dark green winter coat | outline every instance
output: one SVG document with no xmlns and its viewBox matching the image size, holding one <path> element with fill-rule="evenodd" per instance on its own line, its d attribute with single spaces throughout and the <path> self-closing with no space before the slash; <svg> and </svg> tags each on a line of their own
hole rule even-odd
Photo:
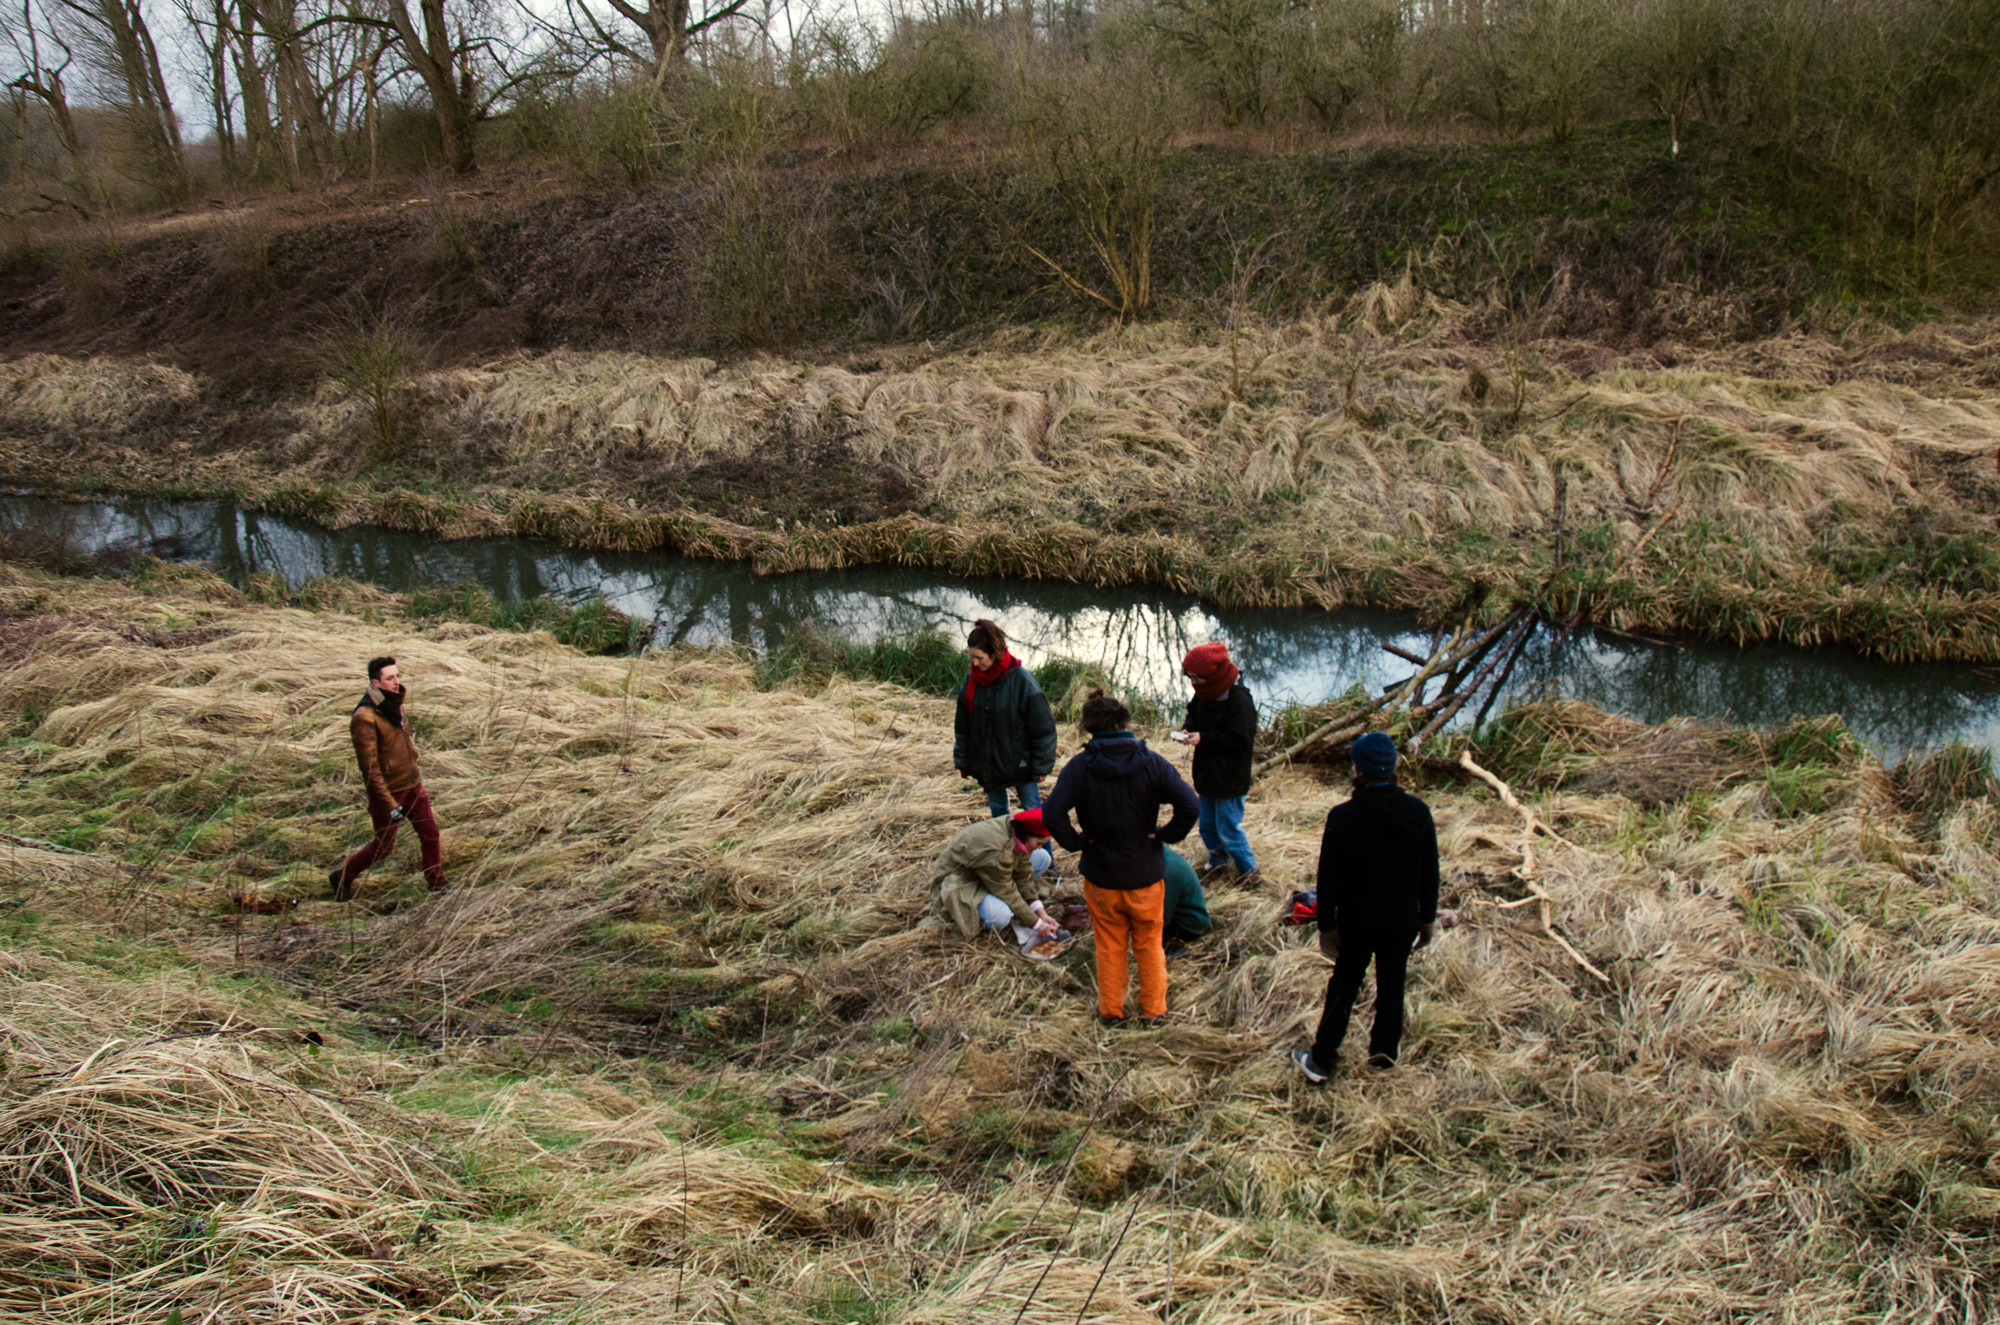
<svg viewBox="0 0 2000 1325">
<path fill-rule="evenodd" d="M 970 707 L 962 693 L 956 706 L 954 767 L 976 780 L 988 791 L 1016 786 L 1050 774 L 1057 755 L 1056 729 L 1051 709 L 1030 671 L 1016 662 L 992 685 L 971 687 Z"/>
<path fill-rule="evenodd" d="M 1163 933 L 1165 937 L 1190 941 L 1207 933 L 1212 926 L 1212 920 L 1206 908 L 1205 895 L 1193 868 L 1178 851 L 1164 852 L 1165 865 L 1164 876 Z"/>
</svg>

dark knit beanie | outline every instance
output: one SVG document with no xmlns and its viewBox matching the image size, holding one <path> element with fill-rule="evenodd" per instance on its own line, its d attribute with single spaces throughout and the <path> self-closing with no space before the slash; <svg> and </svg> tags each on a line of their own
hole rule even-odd
<svg viewBox="0 0 2000 1325">
<path fill-rule="evenodd" d="M 1377 731 L 1365 733 L 1354 742 L 1350 753 L 1356 772 L 1368 777 L 1386 778 L 1393 775 L 1399 757 L 1394 741 L 1385 733 Z"/>
</svg>

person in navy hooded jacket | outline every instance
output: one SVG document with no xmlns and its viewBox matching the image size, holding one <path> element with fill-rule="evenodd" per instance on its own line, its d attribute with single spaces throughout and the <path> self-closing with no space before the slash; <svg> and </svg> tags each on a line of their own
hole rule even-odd
<svg viewBox="0 0 2000 1325">
<path fill-rule="evenodd" d="M 1090 738 L 1085 748 L 1065 765 L 1043 807 L 1044 825 L 1062 847 L 1081 854 L 1080 870 L 1095 943 L 1100 1017 L 1108 1024 L 1123 1024 L 1127 982 L 1127 941 L 1138 969 L 1140 1024 L 1149 1026 L 1165 1018 L 1167 977 L 1163 938 L 1165 894 L 1165 845 L 1183 841 L 1198 820 L 1199 805 L 1194 791 L 1165 758 L 1150 750 L 1129 731 L 1130 711 L 1123 702 L 1099 690 L 1085 700 L 1079 724 Z M 1161 827 L 1158 812 L 1163 805 L 1173 809 L 1169 821 Z"/>
<path fill-rule="evenodd" d="M 1292 1061 L 1309 1082 L 1320 1085 L 1333 1073 L 1363 979 L 1372 962 L 1376 976 L 1375 1009 L 1367 1063 L 1372 1069 L 1389 1069 L 1396 1064 L 1404 1026 L 1404 988 L 1410 952 L 1431 944 L 1437 929 L 1440 871 L 1439 847 L 1433 816 L 1425 802 L 1395 786 L 1397 752 L 1393 740 L 1383 732 L 1368 732 L 1352 744 L 1353 795 L 1328 811 L 1318 864 L 1317 920 L 1322 954 L 1334 962 L 1313 1047 L 1292 1050 Z"/>
</svg>

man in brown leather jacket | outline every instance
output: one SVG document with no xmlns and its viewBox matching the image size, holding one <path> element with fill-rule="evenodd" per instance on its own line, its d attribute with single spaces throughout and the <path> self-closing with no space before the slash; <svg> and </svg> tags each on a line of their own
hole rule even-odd
<svg viewBox="0 0 2000 1325">
<path fill-rule="evenodd" d="M 376 861 L 392 852 L 399 824 L 407 818 L 418 835 L 427 887 L 435 893 L 446 888 L 438 826 L 418 772 L 417 753 L 402 710 L 406 694 L 393 656 L 371 659 L 368 665 L 369 686 L 350 719 L 350 731 L 366 791 L 374 831 L 371 840 L 328 873 L 335 901 L 351 900 L 359 875 Z"/>
</svg>

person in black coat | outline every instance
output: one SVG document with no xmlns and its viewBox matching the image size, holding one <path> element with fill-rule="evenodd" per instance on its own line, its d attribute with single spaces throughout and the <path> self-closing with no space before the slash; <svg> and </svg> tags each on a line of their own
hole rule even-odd
<svg viewBox="0 0 2000 1325">
<path fill-rule="evenodd" d="M 1165 1016 L 1167 979 L 1164 946 L 1166 845 L 1182 841 L 1197 822 L 1198 798 L 1172 765 L 1128 731 L 1130 712 L 1125 703 L 1098 690 L 1084 704 L 1079 724 L 1091 737 L 1085 748 L 1065 765 L 1044 807 L 1044 825 L 1061 846 L 1079 853 L 1096 954 L 1100 1018 L 1110 1024 L 1123 1024 L 1127 979 L 1126 941 L 1138 968 L 1140 1024 L 1154 1024 Z M 1162 804 L 1174 811 L 1166 825 L 1157 823 Z"/>
<path fill-rule="evenodd" d="M 991 620 L 979 619 L 968 634 L 969 677 L 960 696 L 955 718 L 954 764 L 961 776 L 978 782 L 987 795 L 989 811 L 994 818 L 1009 814 L 1008 789 L 1014 788 L 1023 810 L 1041 806 L 1039 780 L 1052 772 L 1058 748 L 1053 714 L 1032 673 L 1010 653 L 1004 631 Z"/>
<path fill-rule="evenodd" d="M 1253 699 L 1223 643 L 1210 642 L 1191 649 L 1183 658 L 1182 671 L 1195 687 L 1183 725 L 1188 743 L 1193 745 L 1192 781 L 1200 802 L 1198 829 L 1208 852 L 1207 870 L 1211 874 L 1233 865 L 1240 886 L 1255 887 L 1259 881 L 1257 860 L 1242 825 L 1246 797 L 1252 785 L 1253 748 L 1259 722 Z"/>
<path fill-rule="evenodd" d="M 1313 1047 L 1292 1050 L 1292 1060 L 1311 1083 L 1320 1085 L 1334 1070 L 1353 1006 L 1371 961 L 1376 970 L 1376 1000 L 1368 1063 L 1377 1069 L 1395 1066 L 1404 1023 L 1404 985 L 1409 954 L 1435 938 L 1440 869 L 1435 823 L 1426 803 L 1394 786 L 1396 746 L 1386 734 L 1371 731 L 1353 745 L 1354 795 L 1328 812 L 1318 865 L 1318 921 L 1321 951 L 1335 963 Z"/>
</svg>

